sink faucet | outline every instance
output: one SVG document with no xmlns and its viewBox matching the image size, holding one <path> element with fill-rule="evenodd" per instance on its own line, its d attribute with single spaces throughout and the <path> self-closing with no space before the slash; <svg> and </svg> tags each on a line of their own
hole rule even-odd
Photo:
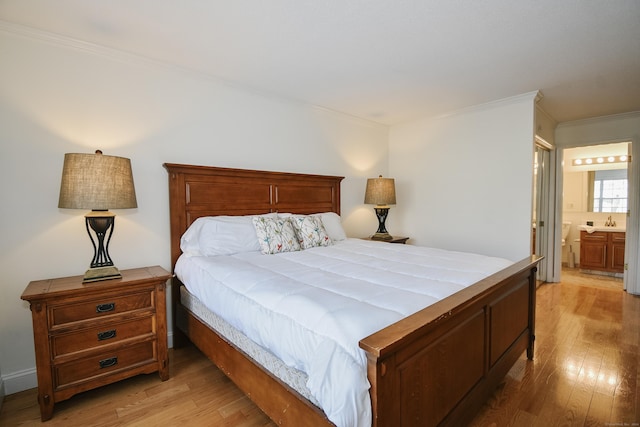
<svg viewBox="0 0 640 427">
<path fill-rule="evenodd" d="M 609 216 L 608 219 L 605 224 L 606 227 L 615 227 L 616 225 L 616 223 L 614 219 L 613 221 L 611 216 Z"/>
</svg>

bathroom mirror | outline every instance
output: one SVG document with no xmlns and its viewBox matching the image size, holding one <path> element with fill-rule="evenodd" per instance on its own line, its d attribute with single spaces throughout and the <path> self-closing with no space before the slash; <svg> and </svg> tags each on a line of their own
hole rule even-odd
<svg viewBox="0 0 640 427">
<path fill-rule="evenodd" d="M 622 213 L 627 212 L 628 188 L 627 173 L 627 169 L 615 169 L 611 170 L 588 171 L 588 185 L 587 204 L 589 212 Z"/>
<path fill-rule="evenodd" d="M 564 207 L 565 211 L 586 212 L 625 213 L 628 209 L 627 201 L 628 193 L 627 168 L 606 170 L 575 172 L 568 172 L 564 174 Z"/>
<path fill-rule="evenodd" d="M 563 210 L 569 212 L 581 212 L 626 213 L 628 209 L 627 201 L 628 195 L 628 189 L 627 170 L 630 152 L 630 142 L 621 142 L 569 148 L 563 150 Z"/>
</svg>

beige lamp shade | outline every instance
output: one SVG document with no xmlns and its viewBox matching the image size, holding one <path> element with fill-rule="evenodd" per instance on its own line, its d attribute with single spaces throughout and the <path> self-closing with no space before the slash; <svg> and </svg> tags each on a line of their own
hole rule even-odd
<svg viewBox="0 0 640 427">
<path fill-rule="evenodd" d="M 395 183 L 393 178 L 383 178 L 381 175 L 377 178 L 371 178 L 367 180 L 364 203 L 367 204 L 373 204 L 379 206 L 395 205 L 396 203 Z"/>
<path fill-rule="evenodd" d="M 71 153 L 65 154 L 58 206 L 60 208 L 102 210 L 137 208 L 137 203 L 130 160 L 127 158 L 103 155 L 98 149 L 95 154 L 85 154 Z"/>
</svg>

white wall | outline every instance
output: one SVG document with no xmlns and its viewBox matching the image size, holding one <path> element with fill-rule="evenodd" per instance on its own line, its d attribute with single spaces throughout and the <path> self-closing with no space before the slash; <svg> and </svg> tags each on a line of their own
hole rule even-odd
<svg viewBox="0 0 640 427">
<path fill-rule="evenodd" d="M 530 255 L 531 241 L 534 121 L 535 92 L 480 106 L 442 117 L 417 121 L 393 127 L 390 132 L 389 167 L 390 176 L 396 178 L 397 204 L 390 213 L 389 233 L 410 236 L 415 244 L 501 256 L 515 261 Z"/>
<path fill-rule="evenodd" d="M 555 146 L 555 129 L 558 123 L 550 116 L 538 105 L 536 105 L 535 112 L 535 135 L 543 139 L 548 143 Z"/>
<path fill-rule="evenodd" d="M 638 262 L 638 254 L 640 250 L 640 123 L 640 112 L 631 112 L 629 113 L 558 124 L 555 134 L 556 142 L 558 149 L 595 145 L 616 142 L 632 142 L 632 161 L 629 165 L 628 173 L 629 185 L 629 209 L 632 215 L 626 219 L 626 248 L 625 257 L 628 264 L 628 269 L 625 273 L 625 284 L 629 293 L 640 294 L 640 266 Z M 561 215 L 562 204 L 559 203 L 557 215 Z M 558 182 L 559 189 L 563 188 L 561 178 Z"/>
<path fill-rule="evenodd" d="M 109 252 L 120 269 L 158 264 L 170 270 L 169 226 L 167 178 L 162 162 L 184 163 L 347 176 L 342 185 L 342 213 L 348 234 L 361 237 L 374 231 L 378 223 L 372 210 L 362 204 L 366 178 L 387 173 L 388 127 L 302 104 L 263 96 L 190 72 L 94 46 L 28 30 L 0 27 L 0 181 L 2 200 L 0 207 L 0 268 L 3 274 L 0 296 L 0 362 L 7 394 L 36 386 L 30 310 L 19 297 L 30 280 L 84 274 L 93 253 L 84 225 L 84 211 L 63 210 L 56 208 L 64 153 L 102 150 L 107 154 L 131 158 L 139 208 L 117 211 L 116 225 Z"/>
</svg>

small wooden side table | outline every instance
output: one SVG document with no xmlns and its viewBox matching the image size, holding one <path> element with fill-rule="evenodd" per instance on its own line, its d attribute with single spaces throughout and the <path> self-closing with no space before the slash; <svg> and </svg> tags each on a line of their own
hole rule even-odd
<svg viewBox="0 0 640 427">
<path fill-rule="evenodd" d="M 29 302 L 32 314 L 38 386 L 38 397 L 42 422 L 52 418 L 55 403 L 68 399 L 78 393 L 108 384 L 143 373 L 158 372 L 162 381 L 169 379 L 169 369 L 167 344 L 166 297 L 165 286 L 171 274 L 159 266 L 122 270 L 122 278 L 84 284 L 81 276 L 31 281 L 20 298 Z"/>
<path fill-rule="evenodd" d="M 405 244 L 410 237 L 404 237 L 396 236 L 389 240 L 374 240 L 376 241 L 380 241 L 390 243 L 394 243 Z M 370 237 L 366 237 L 368 238 L 363 238 L 363 240 L 375 241 Z"/>
</svg>

